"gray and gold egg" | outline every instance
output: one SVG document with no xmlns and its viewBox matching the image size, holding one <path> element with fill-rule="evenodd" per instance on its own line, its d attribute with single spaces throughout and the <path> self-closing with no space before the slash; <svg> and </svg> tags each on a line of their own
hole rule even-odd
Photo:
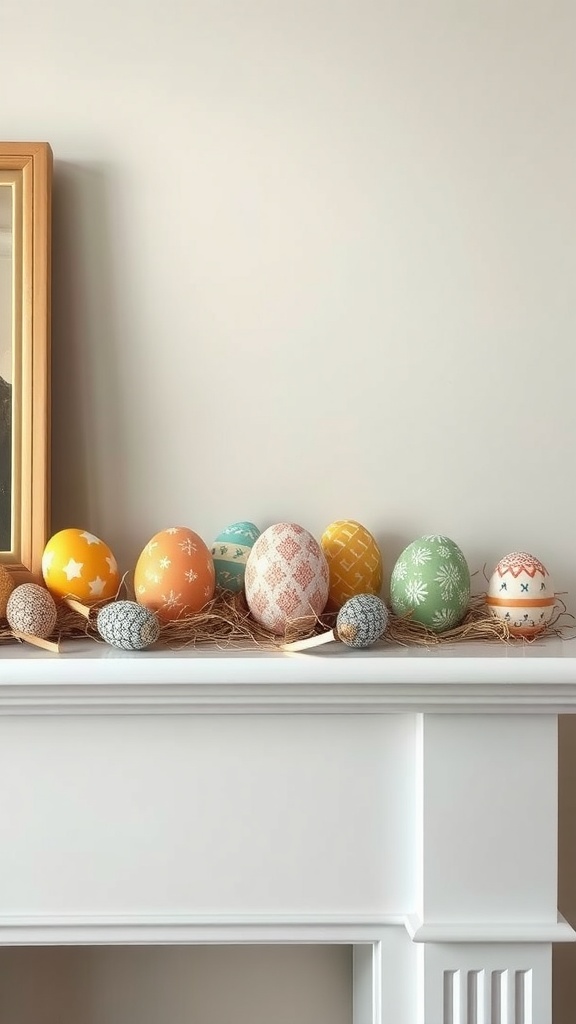
<svg viewBox="0 0 576 1024">
<path fill-rule="evenodd" d="M 377 642 L 382 636 L 387 628 L 389 619 L 388 609 L 384 603 L 377 595 L 367 593 L 353 596 L 345 602 L 338 614 L 336 622 L 336 632 L 339 638 L 350 647 L 357 648 L 366 648 Z"/>
<path fill-rule="evenodd" d="M 105 605 L 97 612 L 96 627 L 99 634 L 104 641 L 113 646 L 125 650 L 142 650 L 154 644 L 158 639 L 160 632 L 160 623 L 154 612 L 136 602 L 128 600 L 120 600 Z"/>
<path fill-rule="evenodd" d="M 44 639 L 50 636 L 56 626 L 57 616 L 57 610 L 55 602 L 51 594 L 46 588 L 34 583 L 25 583 L 15 587 L 8 599 L 6 609 L 6 617 L 11 628 L 22 633 Z"/>
</svg>

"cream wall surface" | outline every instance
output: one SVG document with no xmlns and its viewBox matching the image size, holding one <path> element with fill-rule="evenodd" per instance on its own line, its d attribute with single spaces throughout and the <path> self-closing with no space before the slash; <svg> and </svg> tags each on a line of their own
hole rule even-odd
<svg viewBox="0 0 576 1024">
<path fill-rule="evenodd" d="M 102 0 L 96 7 L 71 0 L 22 0 L 0 15 L 0 55 L 4 84 L 0 136 L 7 140 L 46 139 L 54 149 L 53 528 L 78 524 L 107 540 L 127 572 L 153 532 L 170 525 L 189 525 L 209 541 L 225 524 L 247 517 L 263 527 L 280 519 L 295 519 L 318 535 L 334 518 L 357 517 L 377 535 L 389 570 L 403 546 L 422 533 L 446 533 L 460 544 L 478 578 L 510 549 L 530 549 L 548 565 L 559 591 L 576 591 L 576 553 L 571 476 L 576 428 L 575 378 L 576 64 L 576 6 L 567 0 L 478 0 L 465 4 L 442 0 L 416 5 L 387 0 L 168 0 Z"/>
<path fill-rule="evenodd" d="M 54 528 L 77 524 L 98 532 L 113 546 L 126 571 L 152 533 L 171 524 L 187 524 L 209 540 L 228 522 L 247 517 L 262 526 L 290 517 L 317 533 L 336 517 L 358 517 L 380 538 L 389 568 L 404 543 L 425 532 L 446 532 L 462 545 L 474 570 L 516 548 L 532 550 L 545 561 L 562 591 L 576 585 L 576 552 L 569 478 L 576 424 L 573 282 L 575 278 L 576 146 L 574 133 L 576 8 L 566 0 L 409 4 L 392 2 L 301 0 L 189 0 L 169 3 L 102 0 L 97 10 L 71 0 L 24 0 L 4 16 L 0 43 L 4 81 L 11 83 L 0 116 L 3 138 L 46 138 L 55 153 L 54 300 Z"/>
</svg>

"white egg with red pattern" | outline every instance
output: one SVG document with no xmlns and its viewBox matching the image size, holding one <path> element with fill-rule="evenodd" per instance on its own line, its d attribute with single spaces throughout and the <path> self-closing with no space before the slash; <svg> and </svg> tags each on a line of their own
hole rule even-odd
<svg viewBox="0 0 576 1024">
<path fill-rule="evenodd" d="M 554 587 L 549 572 L 542 562 L 530 553 L 520 551 L 510 553 L 499 561 L 490 579 L 486 599 L 486 603 L 492 614 L 506 622 L 512 635 L 529 639 L 543 631 L 551 620 L 556 602 Z"/>
<path fill-rule="evenodd" d="M 247 561 L 244 581 L 246 600 L 253 618 L 261 625 L 277 635 L 284 634 L 288 625 L 297 621 L 301 625 L 312 623 L 325 609 L 328 597 L 329 583 L 329 572 L 327 560 L 319 544 L 311 534 L 299 524 L 282 522 L 274 524 L 264 531 L 254 543 Z"/>
</svg>

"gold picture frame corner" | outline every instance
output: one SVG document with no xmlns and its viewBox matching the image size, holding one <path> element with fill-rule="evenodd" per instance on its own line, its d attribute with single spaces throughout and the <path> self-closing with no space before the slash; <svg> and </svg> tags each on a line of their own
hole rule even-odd
<svg viewBox="0 0 576 1024">
<path fill-rule="evenodd" d="M 5 478 L 0 484 L 5 506 L 0 521 L 0 563 L 10 571 L 18 582 L 41 579 L 41 558 L 49 533 L 50 467 L 51 231 L 53 158 L 51 146 L 46 142 L 0 142 L 0 219 L 0 228 L 12 241 L 7 255 L 0 261 L 4 282 L 0 278 L 0 287 L 10 288 L 12 301 L 6 323 L 0 322 L 0 350 L 5 365 L 10 367 L 10 422 L 6 432 L 9 440 L 0 451 L 0 474 L 4 466 Z"/>
</svg>

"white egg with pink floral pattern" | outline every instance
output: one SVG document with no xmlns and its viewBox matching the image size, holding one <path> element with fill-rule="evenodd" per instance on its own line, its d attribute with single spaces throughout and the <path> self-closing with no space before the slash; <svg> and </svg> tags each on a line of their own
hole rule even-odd
<svg viewBox="0 0 576 1024">
<path fill-rule="evenodd" d="M 244 584 L 247 603 L 253 618 L 261 625 L 277 635 L 285 635 L 288 625 L 295 623 L 305 625 L 309 619 L 311 624 L 325 609 L 328 597 L 329 583 L 329 571 L 327 561 L 319 544 L 307 530 L 299 524 L 282 522 L 271 526 L 263 532 L 254 544 L 247 561 Z"/>
</svg>

